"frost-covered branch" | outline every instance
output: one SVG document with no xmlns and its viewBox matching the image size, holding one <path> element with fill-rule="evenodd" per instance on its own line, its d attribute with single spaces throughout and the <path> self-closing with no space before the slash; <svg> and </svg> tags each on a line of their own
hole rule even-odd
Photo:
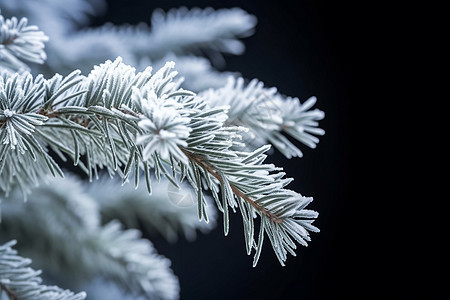
<svg viewBox="0 0 450 300">
<path fill-rule="evenodd" d="M 98 14 L 105 6 L 105 0 L 4 0 L 1 8 L 13 15 L 28 15 L 30 19 L 0 16 L 0 186 L 1 240 L 20 239 L 21 253 L 28 253 L 34 263 L 72 289 L 86 288 L 100 299 L 176 299 L 180 296 L 178 279 L 170 268 L 170 261 L 156 252 L 150 241 L 141 237 L 138 226 L 146 232 L 157 231 L 170 241 L 175 241 L 180 231 L 188 238 L 195 237 L 196 230 L 207 231 L 217 220 L 215 207 L 222 213 L 224 234 L 229 232 L 229 213 L 239 211 L 243 221 L 246 252 L 253 255 L 253 266 L 257 266 L 264 240 L 268 238 L 281 265 L 285 264 L 288 253 L 295 256 L 297 244 L 307 246 L 311 233 L 320 231 L 313 224 L 319 213 L 306 208 L 313 200 L 287 188 L 291 180 L 279 167 L 265 162 L 271 144 L 288 158 L 302 156 L 302 152 L 293 142 L 298 141 L 314 149 L 324 131 L 317 126 L 325 114 L 319 109 L 311 110 L 317 100 L 314 96 L 301 103 L 298 98 L 286 97 L 256 79 L 247 83 L 236 73 L 216 71 L 223 63 L 223 54 L 242 54 L 244 46 L 240 39 L 252 34 L 257 18 L 238 8 L 215 10 L 183 7 L 165 12 L 155 9 L 150 24 L 116 26 L 109 24 L 93 29 L 81 28 L 89 23 L 89 15 Z M 29 268 L 30 261 L 17 255 L 12 241 L 0 247 L 0 299 L 84 299 L 87 294 L 41 285 L 40 272 Z M 82 184 L 62 168 L 60 161 L 71 163 L 88 177 L 90 183 Z M 28 20 L 46 31 L 51 38 L 45 47 L 50 59 L 45 63 L 44 43 L 49 38 L 35 26 L 28 26 Z M 38 63 L 41 67 L 30 66 L 38 75 L 28 74 L 26 62 Z M 181 77 L 173 70 L 177 61 Z M 129 228 L 124 230 L 120 220 Z"/>
<path fill-rule="evenodd" d="M 153 246 L 148 240 L 140 238 L 140 231 L 131 229 L 124 231 L 118 222 L 111 222 L 101 228 L 98 235 L 92 237 L 86 244 L 94 244 L 97 246 L 91 250 L 94 254 L 98 251 L 107 255 L 96 258 L 95 255 L 90 256 L 92 266 L 96 259 L 104 259 L 97 263 L 95 271 L 106 274 L 106 276 L 124 284 L 131 293 L 141 294 L 151 299 L 178 299 L 179 295 L 179 282 L 170 268 L 171 264 L 169 260 L 155 253 Z"/>
<path fill-rule="evenodd" d="M 99 15 L 105 11 L 106 7 L 106 0 L 67 0 L 63 1 L 57 0 L 2 0 L 2 12 L 7 16 L 26 16 L 29 21 L 38 26 L 51 37 L 53 43 L 58 43 L 58 39 L 76 30 L 80 26 L 89 24 L 89 17 Z"/>
<path fill-rule="evenodd" d="M 165 176 L 176 188 L 185 177 L 196 190 L 198 195 L 198 212 L 200 219 L 208 220 L 205 200 L 203 194 L 204 184 L 211 191 L 219 209 L 224 215 L 224 231 L 228 233 L 228 207 L 241 210 L 244 222 L 248 254 L 255 247 L 255 265 L 260 252 L 264 234 L 268 235 L 279 260 L 283 265 L 287 252 L 294 254 L 295 244 L 291 238 L 304 245 L 310 239 L 307 230 L 318 231 L 311 223 L 318 213 L 303 209 L 312 200 L 284 188 L 290 181 L 275 166 L 263 163 L 268 147 L 264 146 L 252 152 L 236 151 L 236 147 L 246 147 L 239 139 L 246 128 L 225 126 L 229 107 L 208 107 L 207 102 L 193 93 L 179 88 L 179 81 L 175 80 L 176 72 L 172 71 L 173 63 L 169 63 L 152 75 L 150 69 L 137 73 L 118 59 L 113 62 L 109 61 L 97 67 L 86 78 L 74 72 L 64 78 L 59 75 L 45 81 L 39 78 L 39 84 L 34 84 L 30 75 L 8 78 L 0 82 L 0 124 L 3 129 L 0 135 L 3 144 L 0 150 L 2 188 L 8 191 L 12 183 L 17 182 L 25 193 L 28 186 L 36 182 L 37 173 L 63 173 L 44 149 L 51 148 L 63 158 L 68 157 L 92 178 L 99 168 L 106 168 L 110 174 L 119 173 L 124 183 L 132 173 L 137 187 L 143 170 L 147 190 L 151 193 L 151 171 L 157 179 Z M 257 243 L 254 237 L 253 220 L 258 214 L 261 220 L 261 229 Z M 19 161 L 28 161 L 25 166 Z"/>
<path fill-rule="evenodd" d="M 324 135 L 324 130 L 318 127 L 318 121 L 324 118 L 324 112 L 318 109 L 309 110 L 316 102 L 316 97 L 311 97 L 302 104 L 298 98 L 286 97 L 282 96 L 275 88 L 266 88 L 262 82 L 254 79 L 245 85 L 243 78 L 229 77 L 227 85 L 218 89 L 209 89 L 199 95 L 204 97 L 212 107 L 224 105 L 229 105 L 227 125 L 243 126 L 249 128 L 248 132 L 242 135 L 250 149 L 271 143 L 288 158 L 302 156 L 302 151 L 288 139 L 285 134 L 314 149 L 319 140 L 315 135 Z"/>
<path fill-rule="evenodd" d="M 42 279 L 39 277 L 42 271 L 36 271 L 30 267 L 31 260 L 18 255 L 17 251 L 12 248 L 16 243 L 15 239 L 0 246 L 0 298 L 4 293 L 8 300 L 81 300 L 86 298 L 86 293 L 82 292 L 76 294 L 68 290 L 64 290 L 55 286 L 47 286 L 42 284 Z"/>
<path fill-rule="evenodd" d="M 250 36 L 256 24 L 256 18 L 239 8 L 225 9 L 221 9 L 215 10 L 211 8 L 202 9 L 194 8 L 190 10 L 185 7 L 176 9 L 172 9 L 165 13 L 161 10 L 155 10 L 152 16 L 151 29 L 151 38 L 154 45 L 154 53 L 161 56 L 168 52 L 184 52 L 186 48 L 191 50 L 202 49 L 214 55 L 213 59 L 220 52 L 238 55 L 244 51 L 244 44 L 236 38 Z"/>
<path fill-rule="evenodd" d="M 22 61 L 43 64 L 46 58 L 46 54 L 44 51 L 44 42 L 48 41 L 48 37 L 34 25 L 29 26 L 27 18 L 22 18 L 19 20 L 15 17 L 6 20 L 1 14 L 0 17 L 0 67 L 4 67 L 13 71 L 18 71 L 20 72 L 28 69 L 27 65 Z"/>
<path fill-rule="evenodd" d="M 113 59 L 120 55 L 129 64 L 136 66 L 142 65 L 143 60 L 152 66 L 170 54 L 176 57 L 170 59 L 181 63 L 185 60 L 184 56 L 195 54 L 199 60 L 205 55 L 211 59 L 216 66 L 223 65 L 223 58 L 221 53 L 234 54 L 241 54 L 244 50 L 244 44 L 239 40 L 252 34 L 256 23 L 256 18 L 239 8 L 221 9 L 215 10 L 211 8 L 202 9 L 198 8 L 187 9 L 186 7 L 175 8 L 165 12 L 158 9 L 153 12 L 150 25 L 142 23 L 136 26 L 128 25 L 119 26 L 108 24 L 95 28 L 83 27 L 79 30 L 75 30 L 80 24 L 87 25 L 88 15 L 98 14 L 104 9 L 105 3 L 101 0 L 66 0 L 62 6 L 59 0 L 45 0 L 43 4 L 37 5 L 33 0 L 5 0 L 4 10 L 11 15 L 27 15 L 29 19 L 43 29 L 50 38 L 46 46 L 48 57 L 45 65 L 34 69 L 41 73 L 49 75 L 59 72 L 67 73 L 75 69 L 79 69 L 86 74 L 95 65 L 109 59 Z M 191 75 L 207 79 L 212 70 L 205 68 L 204 63 L 200 68 L 191 69 L 188 73 L 182 74 L 187 77 Z M 192 85 L 187 87 L 193 90 Z M 206 87 L 215 87 L 211 85 Z"/>
<path fill-rule="evenodd" d="M 65 278 L 72 287 L 83 287 L 93 279 L 100 276 L 120 286 L 130 294 L 141 295 L 153 299 L 178 299 L 179 287 L 178 280 L 170 268 L 170 261 L 157 253 L 149 241 L 140 237 L 141 233 L 135 229 L 123 230 L 119 222 L 113 220 L 104 226 L 100 224 L 101 218 L 96 201 L 84 191 L 83 185 L 70 176 L 64 180 L 51 178 L 47 179 L 48 183 L 32 190 L 32 198 L 25 203 L 17 190 L 3 200 L 2 207 L 3 219 L 1 225 L 3 238 L 19 237 L 22 241 L 21 250 L 33 257 L 34 263 L 50 272 L 60 274 L 58 278 Z"/>
<path fill-rule="evenodd" d="M 262 164 L 266 157 L 263 153 L 270 147 L 264 146 L 251 153 L 245 152 L 234 152 L 230 150 L 230 144 L 220 143 L 220 139 L 211 139 L 217 146 L 217 153 L 207 152 L 202 146 L 183 151 L 190 160 L 192 168 L 187 173 L 187 177 L 192 184 L 198 187 L 199 196 L 199 213 L 201 217 L 207 217 L 201 204 L 203 195 L 201 194 L 202 178 L 206 178 L 207 186 L 212 192 L 219 209 L 224 215 L 224 234 L 228 235 L 229 221 L 228 213 L 229 207 L 235 211 L 237 207 L 241 212 L 243 220 L 246 244 L 248 254 L 255 249 L 253 266 L 257 264 L 262 247 L 265 233 L 269 237 L 276 255 L 283 266 L 288 252 L 295 256 L 296 245 L 294 241 L 306 246 L 310 239 L 308 231 L 319 232 L 318 228 L 311 224 L 318 215 L 316 211 L 304 209 L 312 201 L 312 197 L 305 197 L 293 191 L 283 188 L 291 182 L 291 179 L 283 179 L 285 173 L 280 172 L 276 173 L 280 169 L 270 164 Z M 260 221 L 260 229 L 257 240 L 254 235 L 254 220 L 258 214 Z M 219 199 L 219 191 L 214 181 L 220 185 L 221 199 Z"/>
<path fill-rule="evenodd" d="M 201 50 L 211 55 L 213 59 L 219 59 L 219 53 L 226 53 L 238 55 L 244 51 L 245 45 L 238 39 L 251 35 L 256 24 L 256 18 L 239 8 L 215 10 L 211 8 L 202 9 L 198 8 L 189 9 L 182 7 L 177 9 L 171 9 L 166 13 L 158 8 L 153 12 L 150 26 L 142 23 L 137 26 L 124 25 L 118 26 L 107 24 L 99 28 L 81 31 L 72 37 L 72 43 L 85 44 L 97 47 L 117 42 L 116 50 L 112 47 L 110 51 L 117 51 L 116 55 L 132 56 L 138 59 L 145 57 L 155 60 L 160 59 L 169 53 L 181 54 L 192 53 L 201 54 Z"/>
</svg>

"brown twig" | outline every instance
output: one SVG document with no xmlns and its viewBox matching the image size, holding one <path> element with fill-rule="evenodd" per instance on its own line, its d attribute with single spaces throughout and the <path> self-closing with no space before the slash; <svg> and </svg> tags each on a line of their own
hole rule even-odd
<svg viewBox="0 0 450 300">
<path fill-rule="evenodd" d="M 13 36 L 12 38 L 1 43 L 0 44 L 5 45 L 3 46 L 7 46 L 13 44 L 15 40 L 16 40 L 18 36 Z"/>
<path fill-rule="evenodd" d="M 59 115 L 58 112 L 53 111 L 52 109 L 48 111 L 43 108 L 42 108 L 36 113 L 44 116 L 45 116 L 49 118 L 55 118 Z"/>
<path fill-rule="evenodd" d="M 7 288 L 4 284 L 0 283 L 0 289 L 1 291 L 5 291 L 5 292 L 10 300 L 16 300 L 18 299 L 13 292 L 14 291 L 11 291 L 8 287 Z"/>
<path fill-rule="evenodd" d="M 202 156 L 191 153 L 185 149 L 180 147 L 182 151 L 190 160 L 194 162 L 205 170 L 213 176 L 214 176 L 222 185 L 224 181 L 222 177 L 210 163 Z M 281 223 L 283 220 L 260 205 L 253 200 L 238 188 L 230 182 L 230 186 L 234 194 L 243 199 L 256 209 L 262 213 L 276 223 Z"/>
</svg>

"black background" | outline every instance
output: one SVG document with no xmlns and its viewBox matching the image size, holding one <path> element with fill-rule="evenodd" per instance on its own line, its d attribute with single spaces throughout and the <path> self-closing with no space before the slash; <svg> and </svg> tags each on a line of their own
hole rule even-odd
<svg viewBox="0 0 450 300">
<path fill-rule="evenodd" d="M 166 11 L 170 8 L 184 5 L 190 8 L 195 6 L 221 8 L 240 7 L 258 18 L 255 35 L 245 39 L 246 51 L 242 56 L 226 56 L 226 70 L 238 71 L 246 78 L 258 78 L 268 86 L 276 86 L 281 93 L 305 100 L 314 94 L 318 99 L 316 106 L 325 112 L 326 116 L 319 126 L 326 131 L 316 149 L 312 150 L 303 146 L 304 158 L 287 160 L 277 153 L 269 159 L 283 167 L 288 176 L 296 178 L 290 188 L 315 199 L 310 207 L 320 213 L 315 224 L 322 232 L 312 234 L 312 240 L 307 248 L 299 247 L 296 257 L 289 256 L 286 267 L 280 266 L 267 239 L 258 267 L 252 268 L 252 257 L 246 256 L 240 214 L 232 215 L 229 235 L 224 237 L 220 217 L 217 228 L 209 234 L 200 234 L 193 243 L 182 240 L 170 245 L 160 238 L 151 238 L 159 252 L 171 259 L 173 270 L 180 279 L 181 287 L 181 299 L 367 299 L 383 291 L 391 284 L 378 278 L 380 255 L 375 253 L 378 246 L 367 243 L 368 230 L 364 203 L 372 198 L 370 193 L 360 193 L 359 184 L 364 181 L 356 171 L 355 163 L 359 163 L 354 145 L 359 142 L 354 111 L 361 113 L 370 90 L 361 95 L 365 81 L 369 79 L 363 69 L 367 70 L 376 63 L 373 57 L 366 56 L 371 30 L 368 26 L 367 17 L 373 17 L 370 5 L 363 7 L 344 1 L 171 1 L 110 0 L 108 12 L 93 21 L 96 26 L 110 21 L 115 24 L 149 22 L 152 10 L 159 7 Z"/>
</svg>

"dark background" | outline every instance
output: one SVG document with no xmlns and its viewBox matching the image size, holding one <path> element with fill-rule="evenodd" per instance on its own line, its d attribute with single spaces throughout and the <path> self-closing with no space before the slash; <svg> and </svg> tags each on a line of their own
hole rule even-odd
<svg viewBox="0 0 450 300">
<path fill-rule="evenodd" d="M 370 5 L 363 7 L 344 1 L 166 1 L 110 0 L 107 14 L 93 21 L 96 26 L 110 21 L 115 24 L 149 22 L 152 10 L 159 7 L 165 10 L 178 6 L 223 8 L 240 7 L 258 18 L 255 35 L 245 39 L 246 51 L 243 56 L 226 56 L 226 70 L 238 71 L 246 78 L 258 78 L 268 86 L 275 86 L 283 94 L 299 97 L 303 101 L 314 94 L 318 99 L 316 106 L 325 112 L 326 116 L 319 126 L 327 131 L 314 151 L 301 145 L 305 157 L 289 160 L 276 153 L 270 159 L 285 169 L 287 176 L 296 178 L 289 188 L 316 199 L 309 207 L 320 213 L 315 225 L 321 229 L 320 233 L 312 233 L 312 240 L 307 248 L 299 246 L 296 257 L 289 256 L 286 267 L 280 266 L 267 239 L 257 268 L 252 268 L 252 258 L 246 255 L 240 214 L 234 214 L 231 219 L 229 235 L 224 238 L 220 216 L 217 229 L 207 235 L 200 234 L 193 243 L 181 240 L 174 244 L 168 244 L 163 239 L 151 238 L 158 251 L 171 259 L 174 272 L 180 277 L 182 299 L 367 299 L 383 291 L 389 282 L 378 280 L 378 269 L 379 255 L 374 255 L 377 245 L 367 243 L 365 226 L 369 224 L 365 218 L 365 202 L 372 198 L 370 193 L 360 193 L 356 186 L 364 180 L 355 173 L 356 151 L 353 146 L 357 135 L 354 112 L 362 108 L 368 92 L 361 95 L 363 83 L 370 79 L 361 71 L 375 62 L 365 54 L 369 45 L 365 42 L 369 32 L 367 18 L 371 9 Z"/>
</svg>

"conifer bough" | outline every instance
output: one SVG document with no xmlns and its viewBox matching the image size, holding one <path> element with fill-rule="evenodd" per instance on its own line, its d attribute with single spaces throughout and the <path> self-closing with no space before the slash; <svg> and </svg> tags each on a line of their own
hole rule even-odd
<svg viewBox="0 0 450 300">
<path fill-rule="evenodd" d="M 210 228 L 217 218 L 213 203 L 223 215 L 224 235 L 229 233 L 229 210 L 239 211 L 243 220 L 245 243 L 248 255 L 254 250 L 253 266 L 257 265 L 265 236 L 269 238 L 278 259 L 283 266 L 289 253 L 295 255 L 296 244 L 307 245 L 310 231 L 319 232 L 313 223 L 318 213 L 305 208 L 313 200 L 286 188 L 291 181 L 280 168 L 265 162 L 271 144 L 287 158 L 303 156 L 293 139 L 314 149 L 324 131 L 317 126 L 325 114 L 318 109 L 310 110 L 317 100 L 314 96 L 302 103 L 299 99 L 284 96 L 255 79 L 248 82 L 235 73 L 216 71 L 213 66 L 223 64 L 222 53 L 241 54 L 245 46 L 238 38 L 252 34 L 256 21 L 255 17 L 238 8 L 214 10 L 182 7 L 165 13 L 157 9 L 152 16 L 151 26 L 118 26 L 106 25 L 101 28 L 75 32 L 73 21 L 87 22 L 85 13 L 97 13 L 102 1 L 71 0 L 63 2 L 48 0 L 48 5 L 35 6 L 32 0 L 11 1 L 1 4 L 9 15 L 22 14 L 22 10 L 52 38 L 48 45 L 49 60 L 41 67 L 34 65 L 35 77 L 28 73 L 26 63 L 43 64 L 47 57 L 43 47 L 48 38 L 37 26 L 28 26 L 28 20 L 0 16 L 0 200 L 3 211 L 2 239 L 20 239 L 22 249 L 51 274 L 67 278 L 58 282 L 75 290 L 81 288 L 94 298 L 135 299 L 141 296 L 152 299 L 178 299 L 179 281 L 170 268 L 170 261 L 157 253 L 150 242 L 136 229 L 123 229 L 118 219 L 128 225 L 143 221 L 138 227 L 153 226 L 169 240 L 177 239 L 177 229 L 182 229 L 187 236 L 194 236 L 196 229 Z M 87 294 L 41 285 L 40 271 L 28 267 L 30 260 L 20 257 L 12 248 L 14 240 L 0 247 L 0 297 L 12 299 L 84 299 Z M 168 202 L 167 182 L 181 193 L 191 193 L 185 188 L 188 183 L 193 187 L 197 205 L 185 210 Z M 81 184 L 70 175 L 63 172 L 54 156 L 81 169 L 94 184 Z M 125 184 L 131 181 L 137 189 L 121 186 L 115 180 L 105 181 L 106 173 Z M 117 55 L 124 57 L 142 72 L 122 62 L 122 58 L 95 65 Z M 177 67 L 186 80 L 177 76 L 172 60 L 177 61 Z M 42 7 L 50 10 L 51 17 L 42 18 Z M 153 74 L 148 65 L 163 67 Z M 30 202 L 19 201 L 31 194 Z M 55 70 L 69 75 L 53 74 Z M 181 86 L 198 92 L 185 91 Z M 200 56 L 207 53 L 210 60 Z M 159 183 L 152 187 L 152 179 Z"/>
<path fill-rule="evenodd" d="M 176 79 L 173 62 L 169 62 L 153 75 L 150 68 L 136 73 L 135 69 L 123 63 L 120 57 L 113 61 L 108 61 L 94 68 L 88 76 L 82 76 L 78 70 L 64 77 L 58 74 L 47 80 L 40 76 L 34 77 L 27 73 L 10 75 L 4 72 L 0 78 L 0 187 L 7 194 L 15 184 L 19 186 L 25 196 L 42 175 L 50 173 L 56 176 L 63 176 L 63 172 L 49 153 L 50 149 L 64 159 L 69 158 L 87 174 L 92 181 L 100 169 L 106 169 L 111 174 L 119 174 L 124 182 L 133 174 L 135 185 L 139 184 L 140 173 L 145 174 L 147 190 L 151 193 L 150 175 L 153 171 L 158 180 L 164 175 L 175 187 L 186 178 L 197 192 L 199 218 L 208 221 L 203 192 L 206 188 L 213 197 L 219 210 L 223 213 L 224 233 L 228 234 L 229 210 L 240 210 L 243 220 L 247 253 L 255 249 L 254 262 L 256 266 L 266 233 L 280 262 L 283 266 L 288 252 L 295 256 L 296 242 L 306 246 L 310 239 L 308 231 L 319 232 L 312 224 L 318 213 L 305 208 L 313 199 L 284 188 L 293 180 L 285 177 L 280 168 L 264 163 L 269 146 L 265 145 L 253 151 L 246 151 L 240 135 L 249 129 L 239 126 L 226 126 L 228 106 L 221 107 L 208 105 L 208 101 L 189 91 L 179 88 L 181 81 Z M 255 229 L 254 220 L 260 219 L 259 229 Z"/>
</svg>

